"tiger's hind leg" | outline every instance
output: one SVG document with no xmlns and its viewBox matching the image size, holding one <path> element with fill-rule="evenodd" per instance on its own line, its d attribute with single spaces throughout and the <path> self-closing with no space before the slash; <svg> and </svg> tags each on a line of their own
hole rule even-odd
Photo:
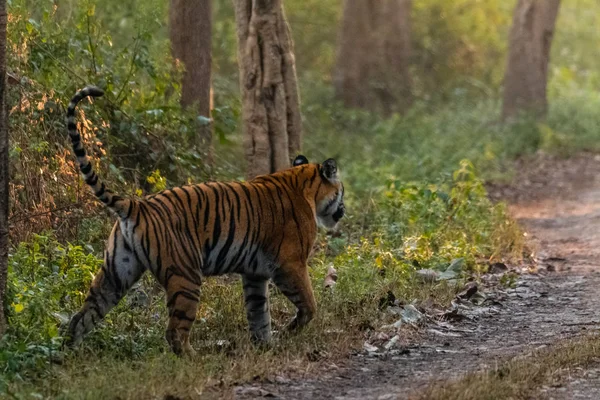
<svg viewBox="0 0 600 400">
<path fill-rule="evenodd" d="M 166 332 L 166 338 L 173 352 L 177 355 L 185 354 L 190 356 L 195 354 L 195 352 L 190 344 L 190 332 L 195 319 L 200 296 L 200 285 L 201 281 L 199 275 L 187 276 L 183 271 L 176 267 L 171 267 L 167 277 L 165 286 L 167 297 L 167 306 L 169 314 L 169 320 Z"/>
<path fill-rule="evenodd" d="M 139 263 L 130 247 L 126 242 L 117 222 L 109 238 L 102 268 L 95 277 L 83 306 L 72 318 L 67 329 L 65 337 L 65 345 L 72 346 L 79 344 L 85 335 L 95 327 L 104 317 L 121 299 L 133 285 L 137 282 L 146 269 Z"/>
<path fill-rule="evenodd" d="M 271 337 L 271 321 L 267 294 L 268 288 L 268 280 L 263 278 L 249 276 L 243 275 L 242 280 L 247 318 L 253 342 L 258 343 L 266 343 L 270 341 Z"/>
</svg>

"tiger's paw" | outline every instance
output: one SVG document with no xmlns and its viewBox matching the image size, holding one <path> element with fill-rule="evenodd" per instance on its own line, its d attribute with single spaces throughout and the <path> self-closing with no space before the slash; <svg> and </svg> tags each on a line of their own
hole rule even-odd
<svg viewBox="0 0 600 400">
<path fill-rule="evenodd" d="M 301 329 L 309 323 L 313 318 L 313 313 L 302 313 L 298 312 L 296 316 L 286 325 L 285 330 L 288 332 L 295 332 Z"/>
<path fill-rule="evenodd" d="M 78 346 L 82 342 L 85 331 L 84 319 L 84 315 L 81 313 L 76 313 L 71 319 L 68 324 L 61 329 L 61 335 L 63 338 L 61 345 L 61 350 L 64 351 L 68 349 L 72 349 Z"/>
<path fill-rule="evenodd" d="M 189 343 L 186 343 L 183 347 L 183 349 L 181 355 L 182 357 L 190 359 L 195 357 L 197 353 Z"/>
<path fill-rule="evenodd" d="M 251 332 L 251 341 L 254 346 L 259 349 L 263 350 L 267 350 L 272 348 L 273 342 L 272 337 L 272 333 L 270 330 L 267 332 L 263 332 L 257 333 Z"/>
</svg>

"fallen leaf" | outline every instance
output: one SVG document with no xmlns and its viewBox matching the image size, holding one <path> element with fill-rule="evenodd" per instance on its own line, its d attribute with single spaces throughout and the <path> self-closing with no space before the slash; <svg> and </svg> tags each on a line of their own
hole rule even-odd
<svg viewBox="0 0 600 400">
<path fill-rule="evenodd" d="M 463 314 L 459 313 L 459 312 L 458 308 L 454 308 L 452 309 L 447 311 L 441 314 L 440 317 L 441 319 L 449 321 L 461 321 L 466 318 L 468 318 Z"/>
<path fill-rule="evenodd" d="M 484 302 L 486 302 L 487 298 L 482 292 L 478 291 L 479 292 L 474 293 L 469 300 L 472 303 L 479 306 L 483 305 Z"/>
<path fill-rule="evenodd" d="M 324 288 L 328 288 L 333 289 L 333 288 L 336 284 L 338 277 L 337 272 L 334 267 L 331 264 L 328 269 L 327 273 L 324 279 Z"/>
<path fill-rule="evenodd" d="M 387 342 L 384 346 L 385 349 L 388 350 L 391 348 L 397 343 L 399 339 L 399 335 L 395 335 L 394 337 Z"/>
<path fill-rule="evenodd" d="M 279 375 L 278 374 L 275 378 L 275 382 L 281 384 L 286 384 L 290 382 L 291 380 L 283 376 Z"/>
<path fill-rule="evenodd" d="M 491 264 L 488 271 L 491 274 L 500 274 L 505 272 L 508 271 L 508 267 L 504 263 L 500 262 L 496 262 L 496 263 Z"/>
<path fill-rule="evenodd" d="M 233 389 L 236 396 L 250 396 L 254 398 L 257 397 L 274 397 L 273 393 L 267 391 L 261 388 L 252 386 L 239 386 Z"/>
<path fill-rule="evenodd" d="M 440 274 L 438 279 L 443 280 L 449 280 L 458 277 L 461 272 L 463 268 L 464 262 L 464 258 L 458 258 L 452 260 L 450 264 L 445 271 Z"/>
<path fill-rule="evenodd" d="M 423 317 L 423 314 L 418 310 L 417 310 L 415 306 L 408 304 L 410 305 L 406 305 L 401 313 L 402 318 L 401 318 L 403 322 L 407 323 L 414 324 L 418 323 Z"/>
<path fill-rule="evenodd" d="M 376 352 L 379 350 L 378 347 L 375 346 L 367 342 L 364 342 L 363 347 L 367 352 L 371 353 Z"/>
<path fill-rule="evenodd" d="M 436 271 L 431 269 L 422 269 L 415 272 L 417 276 L 422 282 L 426 283 L 430 283 L 434 282 L 439 279 L 440 274 Z"/>
<path fill-rule="evenodd" d="M 469 300 L 478 291 L 478 286 L 476 282 L 470 282 L 466 284 L 464 289 L 459 293 L 458 293 L 456 297 L 463 300 Z"/>
<path fill-rule="evenodd" d="M 462 337 L 462 335 L 457 333 L 451 332 L 443 332 L 439 330 L 431 328 L 427 330 L 429 332 L 439 336 L 448 337 Z"/>
</svg>

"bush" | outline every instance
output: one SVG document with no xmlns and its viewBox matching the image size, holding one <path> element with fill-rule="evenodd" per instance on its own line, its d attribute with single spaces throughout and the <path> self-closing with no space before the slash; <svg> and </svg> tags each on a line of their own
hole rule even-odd
<svg viewBox="0 0 600 400">
<path fill-rule="evenodd" d="M 67 321 L 71 313 L 82 304 L 93 275 L 101 264 L 100 260 L 83 247 L 70 245 L 64 246 L 60 244 L 51 235 L 35 235 L 30 242 L 20 244 L 9 257 L 8 283 L 6 299 L 6 314 L 10 328 L 8 333 L 3 339 L 0 348 L 0 360 L 5 377 L 17 376 L 23 378 L 20 373 L 40 372 L 49 366 L 51 354 L 57 351 L 60 343 L 59 326 Z"/>
</svg>

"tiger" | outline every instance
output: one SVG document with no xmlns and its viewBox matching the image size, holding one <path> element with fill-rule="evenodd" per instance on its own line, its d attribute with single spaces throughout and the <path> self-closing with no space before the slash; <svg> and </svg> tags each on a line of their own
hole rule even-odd
<svg viewBox="0 0 600 400">
<path fill-rule="evenodd" d="M 67 129 L 81 174 L 95 195 L 117 218 L 106 244 L 103 265 L 94 278 L 81 308 L 71 319 L 66 328 L 64 344 L 68 349 L 78 345 L 82 340 L 124 296 L 146 271 L 150 271 L 166 292 L 168 320 L 165 336 L 171 351 L 178 355 L 195 353 L 190 343 L 190 331 L 195 320 L 200 298 L 200 289 L 203 277 L 236 273 L 242 278 L 246 314 L 252 343 L 268 344 L 272 338 L 267 283 L 272 282 L 296 308 L 296 314 L 286 326 L 286 331 L 298 331 L 314 318 L 317 308 L 306 263 L 316 240 L 318 225 L 333 229 L 345 214 L 344 191 L 336 161 L 330 158 L 321 163 L 310 163 L 305 156 L 298 155 L 288 169 L 239 182 L 207 182 L 176 187 L 140 198 L 128 198 L 114 194 L 96 174 L 84 147 L 77 126 L 75 112 L 77 104 L 85 98 L 103 96 L 103 90 L 89 85 L 76 93 L 68 105 L 66 116 Z"/>
</svg>

